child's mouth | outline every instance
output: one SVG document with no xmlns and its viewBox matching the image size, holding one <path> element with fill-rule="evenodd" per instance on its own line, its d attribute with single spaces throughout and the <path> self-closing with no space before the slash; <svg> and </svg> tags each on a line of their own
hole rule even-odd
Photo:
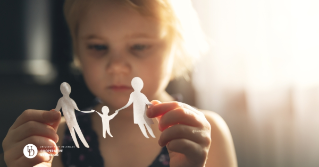
<svg viewBox="0 0 319 167">
<path fill-rule="evenodd" d="M 109 86 L 108 89 L 110 89 L 114 91 L 122 91 L 133 90 L 132 87 L 128 86 L 120 85 L 111 85 L 113 86 Z"/>
</svg>

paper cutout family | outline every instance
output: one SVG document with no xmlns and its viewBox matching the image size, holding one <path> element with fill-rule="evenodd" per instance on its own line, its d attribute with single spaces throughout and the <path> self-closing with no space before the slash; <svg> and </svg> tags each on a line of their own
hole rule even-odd
<svg viewBox="0 0 319 167">
<path fill-rule="evenodd" d="M 109 116 L 109 109 L 106 105 L 102 107 L 102 114 L 94 110 L 88 111 L 80 111 L 77 106 L 74 100 L 70 98 L 71 88 L 67 82 L 63 82 L 60 87 L 61 93 L 64 95 L 58 101 L 57 105 L 55 109 L 56 111 L 60 111 L 61 108 L 71 135 L 74 142 L 77 148 L 79 148 L 79 146 L 75 133 L 76 132 L 81 140 L 85 147 L 89 148 L 89 146 L 85 139 L 79 126 L 75 115 L 74 110 L 76 110 L 85 113 L 90 113 L 97 112 L 102 119 L 103 131 L 103 137 L 106 138 L 106 132 L 112 137 L 110 130 L 109 121 L 115 117 L 119 112 L 119 111 L 124 109 L 128 107 L 133 103 L 133 108 L 134 124 L 138 124 L 143 134 L 147 138 L 149 138 L 147 134 L 146 129 L 147 129 L 151 136 L 155 139 L 155 136 L 150 126 L 150 125 L 154 123 L 151 118 L 146 117 L 146 112 L 147 108 L 146 105 L 150 106 L 152 105 L 147 98 L 141 91 L 144 85 L 142 79 L 138 77 L 134 77 L 131 82 L 132 87 L 134 90 L 130 95 L 128 103 L 123 107 L 115 111 L 115 113 Z"/>
</svg>

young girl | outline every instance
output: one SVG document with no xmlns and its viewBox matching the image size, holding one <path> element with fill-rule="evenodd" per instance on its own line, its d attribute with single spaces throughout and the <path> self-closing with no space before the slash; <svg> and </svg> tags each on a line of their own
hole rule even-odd
<svg viewBox="0 0 319 167">
<path fill-rule="evenodd" d="M 232 167 L 237 166 L 234 148 L 229 130 L 223 119 L 213 112 L 196 109 L 186 104 L 177 101 L 164 90 L 171 79 L 184 75 L 190 68 L 192 56 L 197 55 L 203 43 L 196 16 L 189 0 L 65 0 L 65 15 L 72 35 L 75 59 L 81 70 L 88 88 L 101 101 L 91 108 L 100 112 L 103 106 L 108 106 L 111 114 L 126 104 L 133 89 L 130 84 L 133 77 L 140 77 L 144 83 L 143 92 L 154 106 L 149 107 L 146 113 L 149 118 L 157 118 L 151 128 L 156 138 L 146 138 L 142 135 L 138 126 L 133 123 L 133 110 L 132 106 L 122 110 L 110 122 L 113 138 L 108 136 L 103 139 L 101 119 L 97 113 L 76 115 L 79 125 L 91 148 L 85 148 L 82 144 L 79 148 L 61 148 L 63 146 L 74 146 L 65 122 L 60 113 L 55 111 L 27 110 L 20 115 L 12 126 L 3 142 L 5 161 L 9 167 L 18 166 L 33 166 L 37 164 L 41 166 L 91 166 L 126 167 L 130 166 L 143 167 L 151 166 L 192 167 Z M 53 146 L 56 150 L 59 145 L 63 152 L 53 158 L 48 154 L 44 153 L 31 159 L 26 158 L 21 152 L 26 144 L 35 144 L 40 151 L 42 146 Z"/>
</svg>

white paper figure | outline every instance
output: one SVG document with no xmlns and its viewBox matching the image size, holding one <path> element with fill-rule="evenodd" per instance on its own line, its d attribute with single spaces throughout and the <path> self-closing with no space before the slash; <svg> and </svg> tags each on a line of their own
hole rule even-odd
<svg viewBox="0 0 319 167">
<path fill-rule="evenodd" d="M 74 100 L 69 97 L 69 96 L 71 92 L 71 88 L 69 84 L 65 82 L 63 82 L 60 87 L 61 92 L 63 95 L 64 96 L 60 98 L 55 109 L 57 111 L 59 111 L 62 107 L 62 111 L 66 121 L 66 123 L 70 131 L 70 133 L 75 144 L 78 149 L 79 147 L 79 146 L 75 133 L 76 131 L 78 135 L 85 147 L 89 148 L 89 146 L 85 139 L 79 126 L 75 115 L 74 109 L 78 111 L 80 111 L 77 106 Z M 87 113 L 91 113 L 95 111 L 93 110 L 89 111 L 82 111 L 80 112 Z"/>
<path fill-rule="evenodd" d="M 117 112 L 109 116 L 108 114 L 109 112 L 109 108 L 107 106 L 103 106 L 102 108 L 102 112 L 103 114 L 100 113 L 96 111 L 100 116 L 102 118 L 103 130 L 103 137 L 106 138 L 105 132 L 106 134 L 106 131 L 109 135 L 109 136 L 113 137 L 110 132 L 110 130 L 109 121 L 115 117 L 118 113 L 119 112 Z"/>
<path fill-rule="evenodd" d="M 143 87 L 143 83 L 142 79 L 138 77 L 134 77 L 131 82 L 131 84 L 134 90 L 135 91 L 131 93 L 130 96 L 128 103 L 123 107 L 115 111 L 117 112 L 128 107 L 133 103 L 133 108 L 134 124 L 138 124 L 143 134 L 146 138 L 149 138 L 146 131 L 145 126 L 152 137 L 155 138 L 155 136 L 150 126 L 150 125 L 154 123 L 150 117 L 149 119 L 146 115 L 146 109 L 147 111 L 146 105 L 152 106 L 150 105 L 152 105 L 147 98 L 141 91 Z"/>
</svg>

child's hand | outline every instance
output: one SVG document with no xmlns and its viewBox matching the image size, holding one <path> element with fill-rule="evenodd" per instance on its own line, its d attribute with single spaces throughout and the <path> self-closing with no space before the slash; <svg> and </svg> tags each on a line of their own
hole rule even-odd
<svg viewBox="0 0 319 167">
<path fill-rule="evenodd" d="M 2 143 L 3 148 L 4 152 L 4 159 L 8 167 L 16 167 L 33 166 L 37 164 L 48 167 L 51 166 L 52 156 L 44 152 L 40 156 L 39 151 L 41 150 L 40 146 L 50 146 L 49 149 L 57 151 L 56 143 L 59 137 L 56 133 L 61 117 L 60 112 L 53 110 L 49 111 L 35 110 L 26 110 L 18 117 L 14 123 L 10 128 L 5 138 Z M 28 144 L 32 144 L 36 146 L 38 150 L 38 154 L 33 158 L 27 158 L 23 153 L 23 148 Z"/>
<path fill-rule="evenodd" d="M 152 107 L 154 105 L 152 103 L 148 103 L 146 104 L 148 107 Z"/>
<path fill-rule="evenodd" d="M 158 101 L 152 101 L 153 106 L 147 110 L 147 116 L 151 118 L 157 117 L 159 120 L 159 128 L 162 132 L 162 133 L 158 142 L 161 147 L 166 145 L 169 152 L 170 160 L 170 167 L 201 167 L 205 166 L 206 161 L 211 141 L 211 127 L 209 123 L 206 119 L 203 113 L 197 110 L 186 104 L 178 102 L 170 102 L 162 103 Z"/>
</svg>

